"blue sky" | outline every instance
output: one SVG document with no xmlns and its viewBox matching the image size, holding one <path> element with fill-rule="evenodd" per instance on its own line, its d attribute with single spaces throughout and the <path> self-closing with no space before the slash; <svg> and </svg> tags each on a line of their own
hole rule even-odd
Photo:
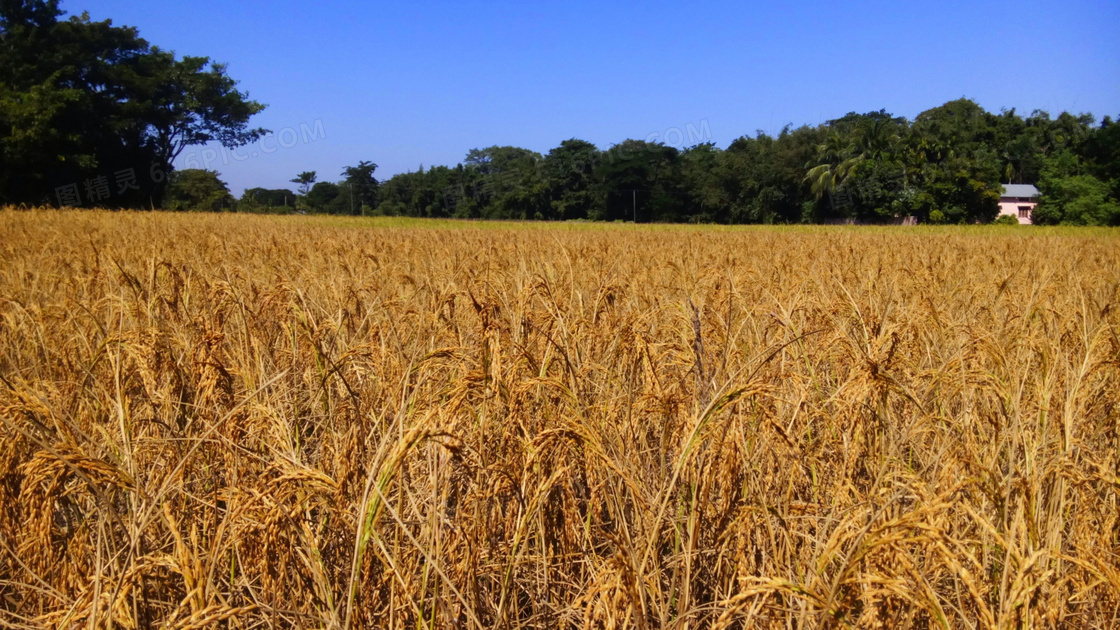
<svg viewBox="0 0 1120 630">
<path fill-rule="evenodd" d="M 572 136 L 606 147 L 627 138 L 650 138 L 677 144 L 677 129 L 687 143 L 688 124 L 724 148 L 737 137 L 760 130 L 776 134 L 786 124 L 816 124 L 852 111 L 881 110 L 908 117 L 963 95 L 992 111 L 1013 107 L 1025 115 L 1035 109 L 1120 116 L 1120 3 L 1113 0 L 1053 2 L 979 0 L 905 4 L 890 2 L 584 2 L 319 2 L 63 0 L 64 10 L 135 27 L 152 43 L 184 55 L 203 55 L 228 64 L 230 73 L 253 98 L 269 106 L 253 123 L 283 133 L 232 155 L 188 148 L 179 165 L 216 168 L 237 196 L 245 187 L 295 187 L 287 181 L 303 170 L 318 170 L 320 180 L 337 181 L 343 167 L 365 159 L 377 163 L 379 179 L 423 165 L 459 163 L 470 148 L 514 144 L 543 153 Z"/>
</svg>

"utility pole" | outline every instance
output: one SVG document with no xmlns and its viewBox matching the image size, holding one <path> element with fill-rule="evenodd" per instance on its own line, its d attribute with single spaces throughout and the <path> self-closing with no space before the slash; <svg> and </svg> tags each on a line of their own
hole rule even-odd
<svg viewBox="0 0 1120 630">
<path fill-rule="evenodd" d="M 636 207 L 636 189 L 632 189 L 632 193 L 633 215 L 633 222 L 637 224 Z"/>
</svg>

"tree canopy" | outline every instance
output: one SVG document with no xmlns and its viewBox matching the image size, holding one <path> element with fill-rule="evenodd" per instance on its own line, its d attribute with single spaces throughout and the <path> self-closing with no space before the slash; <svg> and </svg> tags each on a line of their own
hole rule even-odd
<svg viewBox="0 0 1120 630">
<path fill-rule="evenodd" d="M 265 130 L 249 127 L 249 119 L 265 107 L 236 89 L 236 82 L 226 73 L 226 66 L 204 57 L 179 57 L 142 39 L 135 28 L 114 26 L 110 20 L 94 22 L 85 14 L 64 19 L 58 0 L 8 0 L 0 3 L 0 202 L 107 205 L 122 207 L 161 206 L 174 159 L 188 146 L 215 141 L 232 148 L 257 139 Z"/>
<path fill-rule="evenodd" d="M 250 188 L 235 202 L 215 171 L 174 172 L 173 162 L 187 146 L 216 142 L 233 149 L 267 133 L 248 122 L 265 107 L 238 90 L 225 65 L 203 57 L 179 57 L 144 40 L 134 28 L 93 21 L 85 14 L 65 18 L 57 0 L 4 0 L 0 2 L 0 203 L 155 208 L 228 209 L 500 219 L 752 223 L 784 223 L 833 221 L 890 222 L 913 216 L 920 221 L 970 223 L 994 220 L 1003 183 L 1036 183 L 1044 195 L 1035 222 L 1120 225 L 1120 126 L 1107 116 L 1097 126 L 1093 115 L 1036 111 L 1025 117 L 1011 109 L 993 113 L 963 97 L 926 110 L 910 120 L 882 110 L 848 114 L 816 126 L 786 127 L 777 134 L 742 135 L 723 149 L 708 141 L 686 147 L 630 138 L 602 149 L 583 139 L 569 138 L 543 155 L 527 148 L 498 145 L 468 150 L 461 164 L 418 169 L 378 181 L 373 160 L 342 168 L 339 182 L 319 181 L 317 171 L 306 170 L 290 180 L 299 190 Z"/>
<path fill-rule="evenodd" d="M 220 180 L 217 171 L 198 169 L 185 169 L 172 172 L 170 178 L 165 203 L 166 208 L 172 210 L 203 210 L 215 212 L 230 210 L 234 208 L 234 200 L 226 184 Z"/>
<path fill-rule="evenodd" d="M 873 223 L 913 216 L 922 221 L 961 223 L 988 222 L 996 217 L 1003 183 L 1037 183 L 1051 198 L 1040 210 L 1040 222 L 1120 224 L 1113 208 L 1120 196 L 1120 126 L 1107 118 L 1097 127 L 1092 116 L 1062 113 L 1055 118 L 1038 110 L 1025 119 L 1012 110 L 991 114 L 969 99 L 959 99 L 923 112 L 912 121 L 881 110 L 860 114 L 854 112 L 814 127 L 784 128 L 776 137 L 763 133 L 739 137 L 723 151 L 710 142 L 682 148 L 638 140 L 626 140 L 605 150 L 581 139 L 568 139 L 542 157 L 524 148 L 497 147 L 470 150 L 461 165 L 399 174 L 383 182 L 375 214 L 557 220 L 579 219 L 737 223 L 785 223 L 851 220 Z"/>
</svg>

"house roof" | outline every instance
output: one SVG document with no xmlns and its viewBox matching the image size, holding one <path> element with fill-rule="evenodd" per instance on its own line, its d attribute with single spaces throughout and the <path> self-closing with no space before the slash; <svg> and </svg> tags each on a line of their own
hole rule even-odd
<svg viewBox="0 0 1120 630">
<path fill-rule="evenodd" d="M 1004 184 L 1002 197 L 1031 198 L 1040 196 L 1040 192 L 1034 185 L 1028 184 Z"/>
</svg>

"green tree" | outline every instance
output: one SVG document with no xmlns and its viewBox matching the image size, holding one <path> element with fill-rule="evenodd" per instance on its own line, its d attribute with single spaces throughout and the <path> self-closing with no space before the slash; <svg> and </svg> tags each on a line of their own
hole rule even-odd
<svg viewBox="0 0 1120 630">
<path fill-rule="evenodd" d="M 937 146 L 953 149 L 959 154 L 967 154 L 981 146 L 990 146 L 995 142 L 997 123 L 995 116 L 987 112 L 975 102 L 968 99 L 958 99 L 922 112 L 916 117 L 912 126 L 915 130 L 927 137 Z"/>
<path fill-rule="evenodd" d="M 626 140 L 605 152 L 596 171 L 598 190 L 597 207 L 591 217 L 608 220 L 630 220 L 638 222 L 675 222 L 685 219 L 686 193 L 680 169 L 679 152 L 676 148 L 659 143 L 653 143 L 637 140 Z"/>
<path fill-rule="evenodd" d="M 291 190 L 283 189 L 250 188 L 245 190 L 237 205 L 239 211 L 260 212 L 289 212 L 294 204 L 296 196 Z"/>
<path fill-rule="evenodd" d="M 680 160 L 683 185 L 687 193 L 686 200 L 688 207 L 683 212 L 689 221 L 699 223 L 728 223 L 730 202 L 727 189 L 722 185 L 721 168 L 722 152 L 711 143 L 703 143 L 689 148 L 681 153 Z"/>
<path fill-rule="evenodd" d="M 422 166 L 418 171 L 397 174 L 380 185 L 378 195 L 379 203 L 372 213 L 389 216 L 433 217 L 446 217 L 458 213 L 466 203 L 466 174 L 461 164 L 453 168 L 444 166 L 434 167 L 425 171 Z"/>
<path fill-rule="evenodd" d="M 595 204 L 595 169 L 601 158 L 600 152 L 596 146 L 589 142 L 573 138 L 562 142 L 558 147 L 552 149 L 543 159 L 543 168 L 548 194 L 549 209 L 548 217 L 562 220 L 587 219 Z"/>
<path fill-rule="evenodd" d="M 360 161 L 358 165 L 344 168 L 342 174 L 345 178 L 345 182 L 347 186 L 347 194 L 350 198 L 352 208 L 351 214 L 360 214 L 362 207 L 373 208 L 377 207 L 379 183 L 374 174 L 378 164 L 367 161 Z"/>
<path fill-rule="evenodd" d="M 928 218 L 935 209 L 941 212 L 945 222 L 954 223 L 990 222 L 998 215 L 1000 191 L 998 160 L 991 154 L 974 157 L 954 156 L 936 163 L 927 164 L 917 176 L 917 192 L 911 201 L 910 210 L 921 219 Z"/>
<path fill-rule="evenodd" d="M 759 131 L 754 137 L 744 136 L 733 141 L 717 162 L 720 183 L 728 200 L 728 221 L 734 223 L 790 223 L 815 219 L 819 199 L 814 196 L 808 183 L 806 166 L 815 160 L 819 146 L 825 142 L 829 131 L 823 127 L 802 127 L 794 130 L 787 125 L 776 138 Z"/>
<path fill-rule="evenodd" d="M 915 187 L 913 193 L 906 201 L 910 211 L 924 221 L 937 209 L 946 222 L 957 223 L 990 222 L 998 215 L 998 201 L 1002 189 L 1000 181 L 1006 166 L 997 152 L 999 120 L 971 100 L 959 99 L 921 113 L 915 119 L 910 132 L 918 136 L 918 140 L 907 143 L 909 148 L 922 147 L 922 160 L 908 160 L 907 182 Z"/>
<path fill-rule="evenodd" d="M 806 181 L 810 182 L 810 187 L 817 199 L 821 199 L 824 195 L 834 193 L 843 186 L 861 158 L 856 154 L 854 145 L 837 131 L 829 135 L 826 141 L 817 147 L 817 165 L 809 169 L 806 175 Z"/>
<path fill-rule="evenodd" d="M 317 179 L 317 173 L 314 171 L 306 171 L 301 173 L 289 181 L 299 185 L 299 193 L 306 196 Z"/>
<path fill-rule="evenodd" d="M 1084 161 L 1087 171 L 1098 179 L 1111 185 L 1111 199 L 1120 201 L 1120 123 L 1114 121 L 1106 115 L 1098 128 L 1093 129 L 1080 148 L 1078 154 Z"/>
<path fill-rule="evenodd" d="M 172 210 L 194 210 L 216 212 L 233 209 L 234 200 L 226 184 L 220 180 L 217 171 L 197 169 L 183 169 L 172 173 L 166 193 L 165 208 Z"/>
<path fill-rule="evenodd" d="M 1043 165 L 1040 182 L 1042 201 L 1032 214 L 1033 223 L 1044 225 L 1063 224 L 1076 225 L 1120 225 L 1120 204 L 1111 195 L 1111 187 L 1087 171 L 1086 164 L 1069 150 L 1064 150 L 1048 158 Z"/>
<path fill-rule="evenodd" d="M 305 196 L 305 201 L 309 209 L 315 212 L 338 213 L 339 208 L 331 206 L 334 201 L 346 201 L 340 198 L 341 190 L 338 184 L 327 182 L 318 182 L 313 185 Z"/>
<path fill-rule="evenodd" d="M 471 195 L 458 206 L 457 213 L 461 216 L 472 216 L 494 219 L 544 219 L 547 206 L 547 193 L 541 175 L 542 156 L 527 149 L 509 146 L 494 146 L 482 149 L 471 149 L 464 161 L 464 172 Z"/>
<path fill-rule="evenodd" d="M 236 82 L 226 74 L 226 67 L 201 56 L 178 59 L 173 53 L 148 44 L 134 28 L 113 26 L 111 21 L 93 22 L 85 15 L 63 19 L 57 0 L 13 0 L 0 3 L 0 202 L 51 203 L 60 185 L 73 187 L 83 200 L 104 205 L 149 207 L 160 204 L 174 160 L 187 146 L 216 141 L 232 148 L 258 138 L 265 130 L 248 128 L 249 119 L 265 107 L 236 89 Z M 87 184 L 86 191 L 77 190 L 77 182 L 101 182 L 114 179 L 111 194 L 105 186 Z"/>
<path fill-rule="evenodd" d="M 259 139 L 268 130 L 248 127 L 249 118 L 264 110 L 264 105 L 248 99 L 248 94 L 236 89 L 237 82 L 228 76 L 226 64 L 213 62 L 207 57 L 186 57 L 176 61 L 174 54 L 153 48 L 146 61 L 150 74 L 136 85 L 137 105 L 147 126 L 144 142 L 154 151 L 156 162 L 167 172 L 171 172 L 173 162 L 186 147 L 216 142 L 227 148 L 234 148 Z"/>
<path fill-rule="evenodd" d="M 842 118 L 830 121 L 826 124 L 829 134 L 826 140 L 817 146 L 816 165 L 809 169 L 805 177 L 818 203 L 828 194 L 829 214 L 858 218 L 872 222 L 883 221 L 907 212 L 901 200 L 906 189 L 905 172 L 901 157 L 904 153 L 904 138 L 909 130 L 907 121 L 881 110 L 864 114 L 850 113 Z"/>
</svg>

